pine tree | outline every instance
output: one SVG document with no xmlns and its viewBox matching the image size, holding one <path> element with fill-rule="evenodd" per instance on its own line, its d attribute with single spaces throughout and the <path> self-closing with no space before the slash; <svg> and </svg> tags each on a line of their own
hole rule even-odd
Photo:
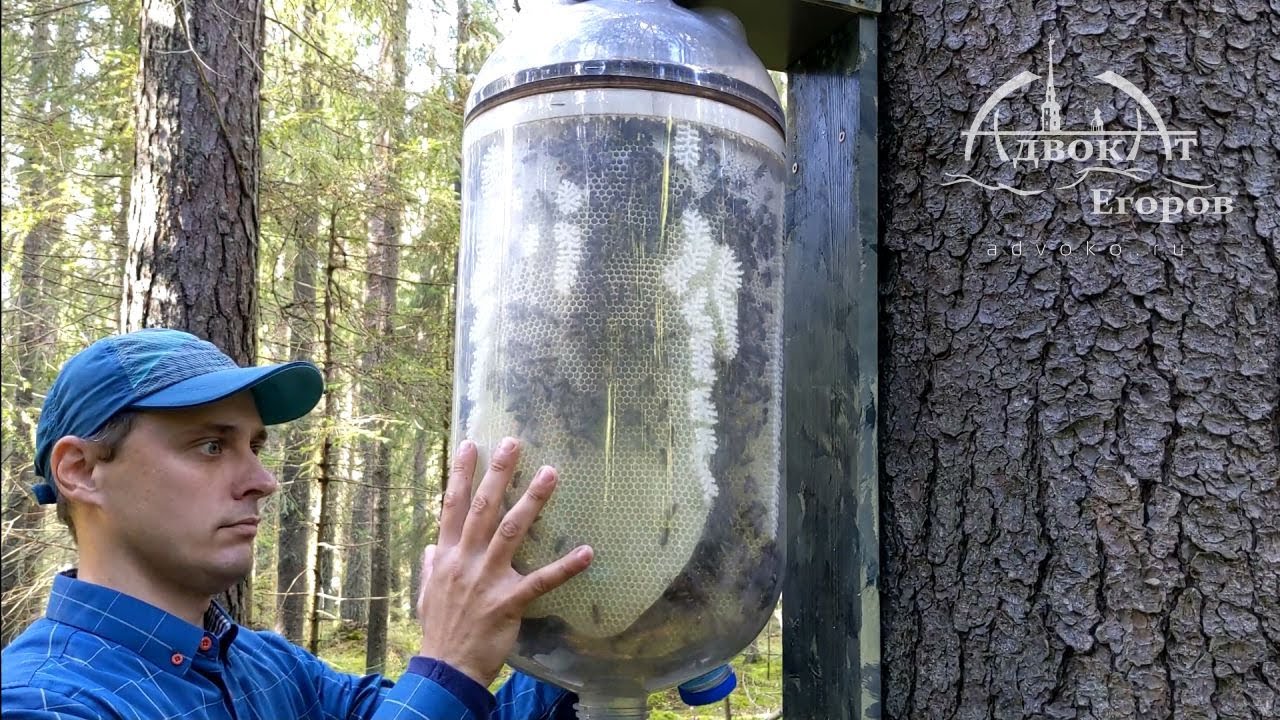
<svg viewBox="0 0 1280 720">
<path fill-rule="evenodd" d="M 375 152 L 376 163 L 372 195 L 380 200 L 370 217 L 369 228 L 372 261 L 367 302 L 366 329 L 374 331 L 372 350 L 365 358 L 368 370 L 363 377 L 373 385 L 366 398 L 380 412 L 385 412 L 390 398 L 387 383 L 374 380 L 389 360 L 384 351 L 392 341 L 400 260 L 403 202 L 398 175 L 398 158 L 403 141 L 404 93 L 407 76 L 407 0 L 395 0 L 393 13 L 383 29 L 380 56 L 380 74 L 389 89 L 390 100 L 385 105 L 382 127 Z M 365 465 L 373 498 L 369 617 L 366 651 L 366 672 L 382 672 L 385 663 L 392 555 L 390 426 L 384 422 L 380 439 L 368 441 Z"/>
<path fill-rule="evenodd" d="M 258 190 L 263 7 L 259 0 L 174 4 L 158 0 L 143 0 L 141 58 L 136 104 L 136 145 L 130 216 L 130 239 L 121 312 L 122 324 L 129 329 L 160 326 L 184 329 L 214 343 L 242 366 L 257 361 L 257 268 L 259 235 Z M 247 623 L 253 610 L 248 580 L 233 586 L 221 601 L 238 621 Z"/>
</svg>

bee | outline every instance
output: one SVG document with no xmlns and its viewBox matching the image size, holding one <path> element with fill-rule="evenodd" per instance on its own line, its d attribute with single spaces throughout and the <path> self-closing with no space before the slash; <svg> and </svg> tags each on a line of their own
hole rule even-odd
<svg viewBox="0 0 1280 720">
<path fill-rule="evenodd" d="M 672 503 L 667 510 L 665 514 L 663 527 L 661 528 L 658 542 L 660 546 L 664 547 L 668 544 L 670 537 L 672 520 L 674 515 L 678 509 L 678 503 Z"/>
</svg>

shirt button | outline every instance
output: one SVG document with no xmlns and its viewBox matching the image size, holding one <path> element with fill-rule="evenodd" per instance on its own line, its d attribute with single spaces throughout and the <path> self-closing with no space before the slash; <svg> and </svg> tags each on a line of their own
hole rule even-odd
<svg viewBox="0 0 1280 720">
<path fill-rule="evenodd" d="M 180 653 L 174 653 L 171 657 L 171 663 L 176 666 L 180 666 L 184 661 L 184 656 Z"/>
<path fill-rule="evenodd" d="M 206 635 L 201 640 L 198 648 L 202 651 L 207 651 L 212 648 L 213 643 L 211 638 Z"/>
</svg>

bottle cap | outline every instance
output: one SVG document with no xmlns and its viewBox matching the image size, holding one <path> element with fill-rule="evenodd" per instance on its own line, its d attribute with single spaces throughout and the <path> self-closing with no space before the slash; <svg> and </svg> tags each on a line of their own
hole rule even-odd
<svg viewBox="0 0 1280 720">
<path fill-rule="evenodd" d="M 736 688 L 736 675 L 731 666 L 723 665 L 708 673 L 693 679 L 679 686 L 678 690 L 682 701 L 691 706 L 698 706 L 711 704 L 719 701 L 728 696 Z"/>
</svg>

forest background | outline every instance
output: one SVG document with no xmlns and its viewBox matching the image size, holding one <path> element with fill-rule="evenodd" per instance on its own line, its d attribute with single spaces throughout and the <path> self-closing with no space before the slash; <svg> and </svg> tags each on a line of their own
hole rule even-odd
<svg viewBox="0 0 1280 720">
<path fill-rule="evenodd" d="M 521 11 L 518 4 L 479 0 L 278 0 L 170 5 L 149 0 L 5 0 L 3 7 L 3 643 L 43 611 L 53 573 L 74 563 L 74 546 L 52 512 L 32 504 L 32 437 L 43 394 L 66 358 L 99 337 L 144 325 L 173 324 L 212 338 L 243 363 L 311 359 L 326 373 L 328 396 L 310 416 L 275 434 L 264 456 L 283 484 L 266 506 L 253 578 L 224 598 L 247 625 L 279 631 L 344 671 L 400 674 L 419 643 L 413 612 L 421 551 L 433 535 L 448 448 L 452 384 L 454 263 L 459 239 L 461 109 L 477 69 Z M 781 705 L 781 641 L 776 617 L 739 661 L 741 682 L 729 704 L 699 711 L 683 707 L 672 692 L 655 696 L 656 717 L 766 717 Z M 185 242 L 176 217 L 185 212 L 221 228 L 253 250 L 208 257 Z M 212 94 L 221 113 L 202 135 L 196 114 Z M 188 137 L 175 149 L 165 131 L 181 126 Z M 203 164 L 182 178 L 183 166 L 198 155 Z M 212 318 L 204 307 L 230 298 Z"/>
</svg>

